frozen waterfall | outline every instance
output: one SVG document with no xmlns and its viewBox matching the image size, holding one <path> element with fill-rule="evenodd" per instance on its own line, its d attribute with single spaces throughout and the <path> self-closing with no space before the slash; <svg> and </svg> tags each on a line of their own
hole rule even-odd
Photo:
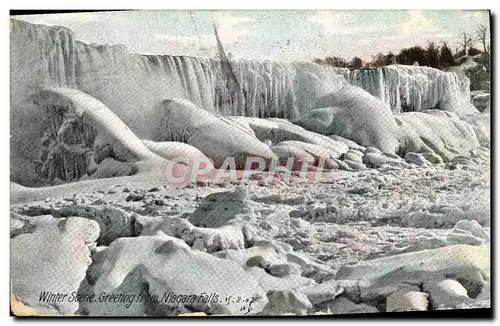
<svg viewBox="0 0 500 326">
<path fill-rule="evenodd" d="M 433 68 L 395 65 L 374 69 L 353 70 L 322 66 L 309 62 L 295 62 L 291 63 L 237 59 L 231 62 L 241 88 L 240 93 L 228 94 L 219 59 L 163 55 L 145 55 L 130 53 L 124 45 L 104 45 L 88 44 L 75 40 L 74 34 L 69 28 L 37 25 L 11 19 L 12 97 L 14 107 L 31 95 L 46 87 L 62 87 L 77 88 L 91 95 L 105 104 L 138 133 L 148 130 L 151 117 L 156 106 L 164 100 L 174 98 L 184 98 L 207 110 L 224 115 L 239 115 L 255 117 L 273 117 L 292 118 L 313 108 L 317 99 L 342 87 L 347 81 L 364 89 L 390 106 L 394 112 L 423 110 L 433 108 L 456 111 L 462 106 L 472 106 L 468 100 L 464 104 L 462 100 L 469 97 L 468 80 L 462 81 L 453 73 L 447 73 Z"/>
<path fill-rule="evenodd" d="M 396 113 L 411 111 L 420 111 L 428 109 L 438 109 L 446 111 L 463 112 L 474 112 L 475 110 L 470 101 L 470 83 L 469 79 L 460 80 L 455 73 L 444 72 L 433 68 L 418 66 L 391 65 L 385 67 L 373 69 L 366 69 L 350 71 L 346 69 L 342 72 L 346 78 L 351 83 L 364 89 L 373 95 L 379 98 L 390 107 Z"/>
<path fill-rule="evenodd" d="M 425 67 L 394 65 L 376 69 L 351 70 L 320 65 L 310 62 L 283 62 L 239 59 L 230 61 L 240 87 L 240 92 L 228 93 L 220 61 L 212 58 L 162 55 L 146 55 L 130 53 L 123 44 L 107 45 L 87 44 L 76 40 L 73 32 L 66 27 L 38 25 L 11 19 L 11 159 L 20 165 L 19 173 L 26 177 L 27 171 L 36 171 L 35 167 L 22 168 L 22 158 L 28 158 L 32 165 L 36 163 L 38 154 L 43 155 L 46 146 L 42 141 L 48 131 L 55 132 L 62 121 L 73 121 L 73 117 L 61 116 L 57 109 L 58 103 L 53 103 L 54 111 L 50 115 L 34 101 L 44 89 L 56 87 L 76 89 L 89 95 L 105 105 L 141 139 L 155 139 L 153 134 L 161 118 L 161 106 L 164 101 L 176 98 L 189 100 L 197 106 L 211 112 L 226 116 L 273 117 L 293 119 L 315 108 L 318 99 L 339 90 L 349 83 L 359 86 L 380 99 L 390 107 L 393 113 L 404 111 L 418 111 L 435 108 L 459 113 L 475 111 L 469 99 L 469 80 L 459 80 L 456 74 Z M 79 129 L 86 144 L 93 134 L 92 128 L 81 126 L 77 123 L 75 128 Z M 80 154 L 65 161 L 79 165 L 84 157 Z M 72 145 L 74 141 L 66 141 L 65 134 L 61 132 L 62 143 Z"/>
</svg>

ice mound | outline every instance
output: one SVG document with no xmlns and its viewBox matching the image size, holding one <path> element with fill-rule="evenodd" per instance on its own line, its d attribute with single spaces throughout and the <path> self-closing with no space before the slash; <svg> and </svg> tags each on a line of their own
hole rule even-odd
<svg viewBox="0 0 500 326">
<path fill-rule="evenodd" d="M 294 157 L 294 161 L 292 164 L 292 170 L 300 170 L 303 164 L 307 164 L 312 166 L 316 162 L 315 158 L 311 154 L 304 150 L 297 147 L 283 145 L 279 145 L 271 146 L 271 149 L 275 155 L 276 154 L 279 162 L 287 162 L 290 157 Z"/>
<path fill-rule="evenodd" d="M 476 108 L 481 112 L 485 112 L 486 113 L 490 111 L 491 102 L 490 99 L 490 93 L 481 90 L 477 91 L 472 91 L 471 94 L 471 101 Z"/>
<path fill-rule="evenodd" d="M 348 146 L 342 142 L 325 136 L 321 134 L 309 131 L 289 121 L 282 119 L 264 119 L 238 116 L 236 117 L 228 117 L 229 119 L 242 125 L 251 130 L 260 141 L 270 140 L 272 144 L 275 144 L 286 141 L 298 141 L 320 146 L 321 146 L 336 153 L 336 158 L 348 151 Z"/>
<path fill-rule="evenodd" d="M 314 132 L 326 135 L 336 135 L 353 141 L 360 145 L 367 147 L 372 146 L 376 147 L 385 152 L 395 153 L 399 146 L 398 139 L 398 128 L 391 111 L 389 107 L 376 98 L 360 88 L 352 86 L 346 86 L 336 92 L 326 95 L 318 100 L 315 105 L 316 109 L 312 110 L 307 114 L 293 121 L 294 123 Z"/>
<path fill-rule="evenodd" d="M 107 157 L 102 161 L 98 164 L 95 165 L 95 170 L 93 165 L 92 165 L 95 161 L 90 164 L 86 172 L 91 175 L 92 179 L 112 178 L 113 177 L 133 175 L 136 171 L 132 163 L 117 161 L 111 158 Z M 80 178 L 82 181 L 85 175 Z"/>
<path fill-rule="evenodd" d="M 103 158 L 102 151 L 96 151 L 101 154 L 99 162 L 95 162 L 94 147 L 94 142 L 99 139 L 111 147 L 110 153 L 116 153 L 122 159 L 132 163 L 140 161 L 159 164 L 167 162 L 149 150 L 140 140 L 115 114 L 99 101 L 85 93 L 74 89 L 51 88 L 40 92 L 35 99 L 40 112 L 46 110 L 49 114 L 41 114 L 42 118 L 34 121 L 31 127 L 36 134 L 29 138 L 21 140 L 22 144 L 14 144 L 18 146 L 32 146 L 32 152 L 17 153 L 22 157 L 18 159 L 29 163 L 33 162 L 39 166 L 36 170 L 42 176 L 50 180 L 56 178 L 68 181 L 79 179 L 92 169 L 92 162 L 99 163 Z M 13 168 L 25 169 L 22 165 Z"/>
<path fill-rule="evenodd" d="M 405 151 L 418 152 L 432 152 L 440 156 L 446 161 L 451 161 L 455 156 L 469 152 L 471 149 L 478 148 L 480 145 L 473 127 L 469 124 L 453 114 L 435 110 L 423 112 L 411 112 L 400 114 L 395 116 L 397 122 L 405 133 L 402 138 L 402 142 L 406 148 Z"/>
<path fill-rule="evenodd" d="M 156 142 L 148 140 L 141 140 L 151 151 L 159 156 L 171 161 L 175 160 L 181 164 L 185 164 L 189 166 L 197 165 L 201 169 L 208 172 L 213 170 L 213 166 L 211 162 L 201 151 L 194 147 L 184 143 L 178 142 Z"/>
<path fill-rule="evenodd" d="M 180 99 L 181 100 L 169 100 L 162 103 L 161 109 L 164 115 L 163 126 L 159 136 L 162 140 L 177 141 L 184 142 L 197 148 L 214 161 L 214 165 L 217 169 L 221 166 L 227 157 L 233 157 L 237 159 L 236 164 L 243 167 L 247 157 L 259 157 L 268 160 L 277 158 L 268 147 L 239 124 L 235 123 L 230 120 L 223 117 L 217 116 L 205 110 L 198 108 L 188 101 Z"/>
<path fill-rule="evenodd" d="M 345 138 L 365 147 L 374 147 L 388 154 L 397 153 L 403 157 L 408 153 L 422 153 L 425 159 L 431 163 L 438 163 L 444 161 L 451 161 L 455 156 L 466 153 L 480 146 L 479 136 L 482 144 L 489 145 L 489 118 L 483 115 L 468 115 L 461 118 L 454 113 L 437 110 L 429 110 L 421 112 L 407 112 L 400 114 L 392 115 L 388 107 L 371 95 L 361 89 L 349 86 L 320 99 L 316 105 L 321 108 L 315 109 L 295 120 L 293 122 L 311 131 L 326 135 L 341 137 Z"/>
<path fill-rule="evenodd" d="M 407 288 L 402 289 L 397 291 L 388 296 L 386 302 L 386 312 L 409 311 L 423 311 L 427 310 L 428 304 L 428 294 L 423 292 L 417 291 L 412 290 Z"/>
<path fill-rule="evenodd" d="M 56 217 L 68 217 L 75 216 L 92 220 L 98 223 L 100 230 L 98 239 L 96 240 L 98 245 L 108 245 L 117 238 L 124 237 L 129 237 L 134 235 L 134 226 L 136 215 L 119 208 L 106 205 L 69 205 L 53 211 L 52 215 Z"/>
<path fill-rule="evenodd" d="M 482 114 L 472 114 L 466 115 L 460 118 L 470 124 L 471 124 L 475 132 L 479 142 L 481 145 L 489 148 L 491 144 L 491 118 L 489 113 L 484 113 Z"/>
</svg>

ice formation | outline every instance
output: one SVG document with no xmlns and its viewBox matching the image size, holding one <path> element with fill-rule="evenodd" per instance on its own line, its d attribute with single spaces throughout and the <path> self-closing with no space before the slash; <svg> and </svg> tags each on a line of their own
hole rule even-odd
<svg viewBox="0 0 500 326">
<path fill-rule="evenodd" d="M 388 106 L 387 106 L 378 99 L 367 92 L 357 87 L 350 86 L 346 86 L 338 91 L 326 95 L 318 99 L 315 105 L 315 109 L 310 111 L 298 119 L 293 121 L 307 129 L 326 135 L 337 135 L 354 141 L 363 146 L 375 146 L 386 152 L 395 152 L 398 147 L 398 137 L 399 131 L 396 123 Z"/>
<path fill-rule="evenodd" d="M 204 170 L 209 171 L 213 169 L 212 163 L 210 161 L 201 151 L 194 147 L 184 143 L 178 142 L 155 142 L 148 140 L 142 140 L 143 143 L 154 153 L 166 159 L 171 160 L 176 160 L 180 163 L 192 166 L 197 163 L 199 167 Z"/>
<path fill-rule="evenodd" d="M 374 69 L 351 70 L 353 71 L 344 70 L 344 75 L 351 83 L 364 89 L 381 100 L 392 108 L 393 112 L 421 111 L 427 109 L 436 109 L 465 113 L 478 112 L 470 102 L 470 83 L 468 79 L 459 79 L 455 73 L 450 73 L 429 67 L 398 65 L 391 65 Z"/>
<path fill-rule="evenodd" d="M 355 89 L 345 87 L 349 82 L 362 88 L 377 98 L 394 112 L 434 109 L 453 111 L 461 116 L 476 111 L 470 102 L 467 79 L 461 80 L 454 74 L 427 67 L 394 65 L 372 70 L 368 69 L 353 71 L 347 69 L 327 67 L 308 62 L 295 62 L 289 63 L 252 60 L 233 60 L 232 65 L 242 91 L 229 93 L 225 87 L 223 70 L 218 59 L 160 55 L 143 55 L 128 52 L 124 45 L 106 45 L 86 44 L 76 40 L 72 31 L 64 27 L 37 25 L 11 19 L 11 131 L 11 159 L 15 168 L 11 173 L 13 180 L 32 185 L 43 185 L 46 179 L 67 181 L 83 178 L 86 166 L 97 164 L 109 157 L 118 161 L 127 161 L 119 150 L 108 148 L 109 139 L 96 134 L 94 128 L 76 118 L 64 133 L 59 124 L 67 123 L 54 107 L 53 112 L 44 112 L 39 105 L 31 101 L 47 88 L 77 89 L 102 103 L 122 121 L 140 139 L 150 139 L 154 141 L 188 141 L 164 136 L 172 122 L 160 123 L 165 118 L 164 109 L 171 100 L 187 101 L 197 107 L 220 116 L 241 116 L 259 118 L 278 118 L 295 119 L 321 107 L 321 101 L 333 97 L 333 102 L 345 107 L 355 105 L 341 100 L 342 94 Z M 241 124 L 262 142 L 269 141 L 273 144 L 290 140 L 304 141 L 331 148 L 333 140 L 305 130 L 282 120 L 273 121 L 279 128 L 255 120 Z M 398 148 L 393 122 L 388 118 L 377 127 L 384 135 L 377 134 L 373 142 L 365 142 L 373 135 L 373 130 L 358 130 L 354 128 L 350 132 L 332 133 L 368 146 L 375 146 L 393 154 Z M 62 161 L 69 171 L 55 171 L 43 165 L 50 151 Z M 474 129 L 481 134 L 481 143 L 487 144 L 486 128 L 481 124 Z M 214 125 L 205 124 L 199 134 L 215 133 Z M 326 123 L 334 115 L 319 111 L 320 123 Z M 364 96 L 362 100 L 355 101 L 361 110 L 363 100 L 373 104 L 375 99 Z M 54 132 L 63 140 L 52 144 L 50 135 Z M 201 151 L 207 142 L 192 144 Z M 94 162 L 88 157 L 89 149 L 94 153 Z M 27 123 L 35 123 L 38 127 L 25 128 Z M 262 139 L 263 131 L 274 137 Z M 383 113 L 375 121 L 385 120 Z M 216 151 L 221 148 L 216 146 L 208 151 Z M 260 152 L 267 151 L 259 143 Z M 179 113 L 184 119 L 187 112 Z"/>
<path fill-rule="evenodd" d="M 231 61 L 242 92 L 228 93 L 219 59 L 132 54 L 122 45 L 91 45 L 76 41 L 70 29 L 37 25 L 12 20 L 11 45 L 11 274 L 14 299 L 43 313 L 57 314 L 162 316 L 183 313 L 273 314 L 362 313 L 490 306 L 490 190 L 488 173 L 490 137 L 489 114 L 478 113 L 469 103 L 468 80 L 432 68 L 394 65 L 382 68 L 353 71 L 304 62 L 286 63 L 250 60 Z M 275 158 L 284 161 L 293 156 L 295 175 L 302 161 L 314 163 L 307 172 L 317 171 L 319 162 L 325 158 L 326 178 L 313 182 L 249 179 L 231 190 L 229 184 L 205 180 L 177 189 L 150 172 L 179 155 L 214 160 L 216 170 L 227 156 Z M 251 306 L 232 302 L 162 303 L 153 301 L 125 304 L 116 302 L 43 303 L 38 300 L 42 286 L 53 292 L 72 292 L 82 296 L 125 293 L 153 297 L 166 292 L 192 294 L 216 292 L 224 298 L 240 296 L 253 300 Z M 179 173 L 190 167 L 178 163 Z"/>
<path fill-rule="evenodd" d="M 187 100 L 180 99 L 171 99 L 173 100 L 164 101 L 159 108 L 163 117 L 163 125 L 160 126 L 158 137 L 162 140 L 175 141 L 182 141 L 200 150 L 201 152 L 214 161 L 213 165 L 217 168 L 221 167 L 227 157 L 234 157 L 236 160 L 236 165 L 242 167 L 245 165 L 246 158 L 251 157 L 258 157 L 267 160 L 275 159 L 275 155 L 271 151 L 268 146 L 263 143 L 254 135 L 237 123 L 224 117 L 219 116 L 197 107 L 192 103 Z"/>
<path fill-rule="evenodd" d="M 12 69 L 13 99 L 16 107 L 26 94 L 32 94 L 46 86 L 76 87 L 100 100 L 138 132 L 149 128 L 151 111 L 158 102 L 172 98 L 185 98 L 202 108 L 226 115 L 239 115 L 257 117 L 275 117 L 292 118 L 313 107 L 315 101 L 322 96 L 337 90 L 345 84 L 343 77 L 379 98 L 396 112 L 409 110 L 416 111 L 438 107 L 444 110 L 455 111 L 463 107 L 471 107 L 471 103 L 456 102 L 469 96 L 467 80 L 459 80 L 456 74 L 425 67 L 395 65 L 373 70 L 350 71 L 346 69 L 326 67 L 306 62 L 285 63 L 269 61 L 235 60 L 232 65 L 243 92 L 228 95 L 223 83 L 223 75 L 219 62 L 214 59 L 161 55 L 144 55 L 129 53 L 124 45 L 104 45 L 86 44 L 76 40 L 71 30 L 61 27 L 50 27 L 12 20 Z M 31 78 L 34 71 L 37 78 Z M 135 80 L 130 80 L 132 74 Z"/>
<path fill-rule="evenodd" d="M 15 41 L 11 50 L 13 78 L 12 83 L 16 89 L 13 96 L 16 100 L 22 100 L 25 93 L 29 95 L 47 86 L 76 87 L 101 101 L 139 132 L 149 127 L 151 110 L 162 100 L 174 98 L 185 98 L 199 107 L 225 115 L 240 115 L 260 117 L 292 117 L 313 104 L 315 98 L 335 90 L 345 83 L 335 68 L 327 68 L 308 62 L 287 63 L 268 61 L 237 60 L 233 64 L 236 76 L 242 88 L 242 92 L 235 95 L 226 92 L 220 63 L 215 59 L 161 55 L 142 55 L 128 52 L 124 45 L 102 45 L 88 44 L 75 40 L 73 32 L 65 27 L 50 27 L 12 20 L 11 38 Z M 129 79 L 133 74 L 134 80 Z M 33 78 L 33 71 L 37 77 Z"/>
</svg>

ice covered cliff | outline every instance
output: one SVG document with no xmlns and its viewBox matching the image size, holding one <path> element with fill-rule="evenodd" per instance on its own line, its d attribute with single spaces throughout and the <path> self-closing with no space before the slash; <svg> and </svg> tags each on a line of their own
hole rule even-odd
<svg viewBox="0 0 500 326">
<path fill-rule="evenodd" d="M 147 129 L 147 123 L 144 119 L 160 101 L 172 98 L 184 98 L 205 109 L 226 115 L 240 115 L 260 117 L 293 117 L 301 110 L 311 106 L 317 97 L 338 89 L 342 84 L 342 78 L 334 68 L 326 68 L 308 62 L 285 63 L 269 61 L 236 60 L 232 64 L 242 90 L 239 94 L 228 94 L 219 61 L 215 59 L 162 55 L 142 55 L 128 52 L 124 45 L 104 45 L 86 44 L 76 40 L 72 31 L 64 27 L 37 25 L 11 19 L 11 60 L 13 99 L 17 101 L 45 86 L 75 87 L 97 98 L 119 115 L 130 115 L 121 117 L 125 121 L 136 117 L 137 128 Z"/>
<path fill-rule="evenodd" d="M 356 70 L 343 70 L 344 75 L 349 82 L 364 89 L 384 102 L 396 113 L 412 111 L 420 111 L 428 109 L 437 109 L 455 112 L 461 114 L 475 112 L 475 108 L 470 102 L 470 83 L 468 78 L 460 78 L 454 73 L 444 72 L 434 68 L 418 66 L 392 65 L 379 68 Z"/>
<path fill-rule="evenodd" d="M 74 170 L 83 169 L 84 160 L 95 144 L 95 131 L 78 118 L 65 115 L 67 105 L 56 103 L 36 104 L 36 100 L 44 89 L 56 87 L 80 90 L 105 105 L 141 139 L 164 141 L 153 136 L 161 119 L 162 102 L 175 98 L 185 99 L 208 111 L 227 116 L 296 118 L 314 108 L 319 98 L 338 91 L 350 82 L 363 88 L 390 106 L 393 112 L 434 108 L 453 111 L 466 111 L 470 109 L 467 81 L 460 81 L 455 74 L 424 67 L 391 66 L 373 70 L 350 71 L 346 69 L 327 67 L 308 62 L 283 63 L 270 61 L 234 60 L 232 64 L 241 89 L 240 93 L 228 93 L 220 64 L 217 59 L 162 55 L 143 55 L 128 52 L 124 45 L 105 45 L 87 44 L 76 40 L 73 32 L 64 27 L 37 25 L 11 19 L 11 176 L 13 180 L 27 179 L 32 186 L 40 176 L 40 170 L 51 171 L 55 167 L 43 166 L 47 159 L 47 153 L 56 152 L 53 162 L 59 162 L 56 171 L 68 166 L 68 170 L 61 175 L 78 177 Z"/>
<path fill-rule="evenodd" d="M 105 45 L 87 44 L 76 40 L 73 32 L 64 27 L 37 25 L 11 19 L 11 62 L 12 100 L 14 106 L 45 86 L 76 87 L 101 101 L 134 128 L 148 130 L 151 110 L 162 100 L 173 98 L 184 98 L 205 109 L 225 115 L 240 115 L 256 117 L 273 117 L 292 118 L 312 108 L 317 99 L 342 87 L 346 80 L 366 90 L 390 106 L 394 112 L 407 111 L 418 111 L 435 108 L 451 111 L 470 109 L 468 79 L 461 80 L 454 74 L 426 67 L 394 65 L 376 69 L 353 70 L 327 67 L 308 62 L 297 62 L 287 63 L 271 61 L 244 60 L 240 59 L 231 62 L 241 88 L 241 93 L 228 94 L 219 61 L 215 59 L 162 55 L 142 55 L 129 52 L 124 45 Z"/>
</svg>

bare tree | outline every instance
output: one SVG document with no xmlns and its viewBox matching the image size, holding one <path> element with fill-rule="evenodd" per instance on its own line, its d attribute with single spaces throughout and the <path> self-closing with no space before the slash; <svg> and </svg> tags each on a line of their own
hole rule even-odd
<svg viewBox="0 0 500 326">
<path fill-rule="evenodd" d="M 460 35 L 461 39 L 459 43 L 461 47 L 462 47 L 464 51 L 464 55 L 467 55 L 467 50 L 471 48 L 475 45 L 476 41 L 476 38 L 472 35 L 462 30 Z"/>
<path fill-rule="evenodd" d="M 479 42 L 482 44 L 484 53 L 489 53 L 488 38 L 488 28 L 486 25 L 482 24 L 481 24 L 476 27 L 476 36 Z"/>
</svg>

